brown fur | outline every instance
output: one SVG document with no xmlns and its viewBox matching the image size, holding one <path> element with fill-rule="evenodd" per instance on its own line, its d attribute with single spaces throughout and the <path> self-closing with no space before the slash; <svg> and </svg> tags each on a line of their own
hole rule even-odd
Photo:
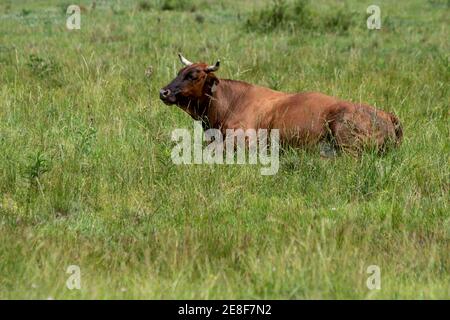
<svg viewBox="0 0 450 320">
<path fill-rule="evenodd" d="M 341 149 L 354 153 L 359 153 L 365 146 L 373 146 L 377 149 L 382 151 L 392 142 L 399 144 L 402 137 L 402 129 L 398 118 L 392 114 L 364 104 L 355 104 L 316 92 L 299 93 L 291 94 L 272 90 L 268 88 L 250 84 L 239 81 L 218 79 L 213 73 L 206 70 L 207 65 L 203 63 L 197 63 L 180 70 L 179 74 L 171 83 L 161 90 L 170 90 L 170 96 L 160 98 L 167 104 L 176 104 L 197 120 L 203 121 L 205 128 L 216 128 L 225 133 L 225 129 L 279 129 L 281 142 L 295 146 L 313 145 L 324 139 L 329 138 Z"/>
</svg>

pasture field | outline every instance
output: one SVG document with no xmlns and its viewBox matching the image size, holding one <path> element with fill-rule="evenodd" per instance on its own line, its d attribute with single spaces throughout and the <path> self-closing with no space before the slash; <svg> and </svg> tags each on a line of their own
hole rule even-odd
<svg viewBox="0 0 450 320">
<path fill-rule="evenodd" d="M 445 0 L 309 1 L 290 0 L 285 2 L 220 0 L 97 1 L 94 10 L 90 1 L 81 1 L 81 29 L 69 31 L 66 27 L 68 1 L 0 1 L 0 298 L 5 299 L 161 299 L 219 298 L 238 299 L 338 299 L 434 299 L 450 297 L 449 122 L 449 2 Z M 171 133 L 175 128 L 193 128 L 192 119 L 180 110 L 160 103 L 158 90 L 172 80 L 180 66 L 177 51 L 194 61 L 223 62 L 218 77 L 237 79 L 287 92 L 317 91 L 395 112 L 403 123 L 404 139 L 401 147 L 382 156 L 367 151 L 359 158 L 343 155 L 324 161 L 317 150 L 282 150 L 279 173 L 262 177 L 259 165 L 173 165 Z M 373 3 L 381 7 L 381 30 L 368 30 L 366 8 Z M 66 285 L 68 265 L 80 266 L 81 289 L 69 290 Z M 370 265 L 378 266 L 381 273 L 381 289 L 369 290 L 366 284 Z"/>
</svg>

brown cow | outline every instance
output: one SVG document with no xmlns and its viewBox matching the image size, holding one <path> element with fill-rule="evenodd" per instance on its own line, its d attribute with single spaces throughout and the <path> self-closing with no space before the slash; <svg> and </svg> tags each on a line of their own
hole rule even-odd
<svg viewBox="0 0 450 320">
<path fill-rule="evenodd" d="M 191 63 L 179 53 L 179 57 L 185 67 L 180 70 L 177 76 L 171 83 L 160 90 L 160 99 L 167 105 L 177 105 L 189 114 L 193 119 L 202 121 L 204 128 L 214 128 L 219 129 L 225 134 L 225 129 L 280 129 L 280 142 L 294 146 L 304 146 L 316 144 L 322 141 L 329 141 L 340 150 L 344 150 L 354 153 L 358 153 L 365 147 L 369 145 L 381 151 L 391 144 L 400 144 L 402 136 L 402 129 L 398 119 L 395 115 L 364 104 L 357 104 L 345 101 L 317 92 L 293 93 L 285 93 L 239 81 L 218 78 L 214 73 L 219 69 L 220 61 L 211 66 L 204 63 Z"/>
</svg>

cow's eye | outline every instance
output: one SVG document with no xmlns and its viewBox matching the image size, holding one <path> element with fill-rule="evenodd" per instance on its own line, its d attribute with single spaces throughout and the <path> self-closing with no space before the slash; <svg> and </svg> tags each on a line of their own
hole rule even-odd
<svg viewBox="0 0 450 320">
<path fill-rule="evenodd" d="M 187 77 L 188 80 L 196 80 L 198 78 L 196 74 L 188 74 Z"/>
</svg>

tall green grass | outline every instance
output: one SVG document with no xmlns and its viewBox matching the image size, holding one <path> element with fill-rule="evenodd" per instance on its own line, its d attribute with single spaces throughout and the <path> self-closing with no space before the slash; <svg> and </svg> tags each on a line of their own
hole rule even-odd
<svg viewBox="0 0 450 320">
<path fill-rule="evenodd" d="M 0 12 L 0 298 L 363 298 L 448 298 L 450 293 L 449 130 L 448 7 L 435 1 L 381 1 L 382 30 L 366 30 L 366 7 L 372 3 L 349 1 L 337 6 L 334 1 L 274 3 L 270 1 L 192 1 L 195 11 L 174 1 L 174 9 L 163 9 L 164 1 L 149 2 L 149 6 L 132 1 L 97 1 L 94 9 L 90 1 L 82 1 L 81 31 L 65 30 L 66 15 L 60 3 L 51 1 L 2 1 Z M 397 114 L 403 123 L 405 136 L 402 146 L 383 156 L 366 152 L 360 159 L 344 155 L 332 160 L 321 160 L 318 150 L 283 150 L 280 169 L 276 176 L 261 176 L 259 166 L 176 166 L 170 160 L 172 129 L 193 127 L 191 119 L 179 109 L 163 105 L 158 98 L 158 89 L 170 81 L 180 66 L 175 53 L 181 51 L 190 60 L 212 62 L 221 57 L 220 77 L 238 79 L 290 92 L 319 91 L 357 102 L 363 101 Z M 78 265 L 81 269 L 82 290 L 67 290 L 67 266 Z M 366 288 L 367 266 L 378 265 L 381 270 L 381 291 Z M 273 13 L 284 7 L 281 20 Z M 300 12 L 290 9 L 305 3 Z M 144 72 L 151 66 L 152 74 Z"/>
</svg>

